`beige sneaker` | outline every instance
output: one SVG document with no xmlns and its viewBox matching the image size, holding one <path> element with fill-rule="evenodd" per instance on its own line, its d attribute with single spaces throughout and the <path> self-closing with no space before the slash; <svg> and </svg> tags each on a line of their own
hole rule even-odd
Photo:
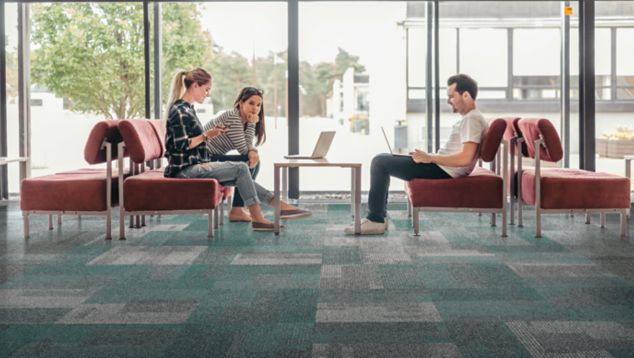
<svg viewBox="0 0 634 358">
<path fill-rule="evenodd" d="M 360 227 L 360 235 L 377 235 L 384 234 L 386 229 L 386 223 L 373 222 L 367 219 L 362 219 Z M 346 235 L 355 235 L 354 225 L 351 226 L 346 228 L 345 227 L 344 231 Z"/>
</svg>

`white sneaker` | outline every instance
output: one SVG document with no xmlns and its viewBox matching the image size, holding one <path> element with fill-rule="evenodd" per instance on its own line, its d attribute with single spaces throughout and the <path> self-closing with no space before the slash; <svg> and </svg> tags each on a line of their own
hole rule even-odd
<svg viewBox="0 0 634 358">
<path fill-rule="evenodd" d="M 360 227 L 360 235 L 377 235 L 384 234 L 386 229 L 386 224 L 384 223 L 374 222 L 367 219 L 362 219 Z M 348 235 L 355 235 L 354 224 L 352 226 L 345 228 L 344 232 Z"/>
</svg>

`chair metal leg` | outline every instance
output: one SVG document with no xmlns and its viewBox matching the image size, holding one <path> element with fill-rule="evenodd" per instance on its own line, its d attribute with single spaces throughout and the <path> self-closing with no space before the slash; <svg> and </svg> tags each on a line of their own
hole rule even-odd
<svg viewBox="0 0 634 358">
<path fill-rule="evenodd" d="M 214 223 L 214 229 L 217 229 L 219 226 L 219 212 L 218 208 L 214 208 L 216 209 L 213 209 Z"/>
<path fill-rule="evenodd" d="M 496 213 L 492 213 L 491 216 L 491 226 L 494 227 L 496 226 Z"/>
<path fill-rule="evenodd" d="M 585 216 L 585 224 L 590 224 L 591 222 L 591 218 L 589 213 L 586 213 Z"/>
<path fill-rule="evenodd" d="M 126 240 L 125 233 L 125 215 L 124 210 L 121 206 L 120 208 L 120 212 L 119 227 L 119 240 Z M 132 221 L 132 218 L 129 219 Z"/>
<path fill-rule="evenodd" d="M 539 207 L 536 207 L 535 213 L 536 229 L 536 238 L 541 238 L 541 209 L 540 211 Z"/>
<path fill-rule="evenodd" d="M 57 222 L 58 224 L 58 229 L 60 229 L 62 225 L 62 214 L 60 214 L 59 213 Z"/>
<path fill-rule="evenodd" d="M 220 203 L 220 220 L 219 224 L 220 226 L 224 225 L 224 217 L 225 213 L 224 212 L 225 204 L 226 204 L 224 200 Z"/>
<path fill-rule="evenodd" d="M 606 226 L 606 213 L 602 213 L 604 212 L 600 213 L 600 222 L 601 228 L 605 228 Z"/>
<path fill-rule="evenodd" d="M 514 225 L 515 224 L 514 219 L 515 213 L 514 215 L 515 205 L 515 200 L 512 194 L 511 193 L 509 201 L 510 209 L 510 225 Z"/>
<path fill-rule="evenodd" d="M 23 216 L 24 232 L 24 239 L 27 240 L 28 240 L 30 232 L 29 231 L 29 212 L 23 212 Z"/>
<path fill-rule="evenodd" d="M 210 210 L 209 212 L 208 210 L 208 237 L 209 239 L 213 238 L 214 217 L 214 210 Z"/>
<path fill-rule="evenodd" d="M 112 230 L 111 226 L 112 222 L 112 215 L 110 211 L 107 213 L 106 220 L 106 235 L 105 239 L 107 240 L 111 240 L 112 238 Z"/>
<path fill-rule="evenodd" d="M 620 216 L 620 234 L 621 238 L 624 238 L 629 235 L 628 230 L 628 213 L 627 209 L 621 211 Z"/>
<path fill-rule="evenodd" d="M 53 223 L 52 214 L 49 214 L 48 216 L 49 230 L 53 230 Z"/>
<path fill-rule="evenodd" d="M 502 213 L 502 237 L 507 237 L 507 214 L 506 210 L 503 210 Z"/>
<path fill-rule="evenodd" d="M 412 210 L 412 219 L 414 231 L 415 236 L 419 236 L 419 209 L 413 207 Z"/>
</svg>

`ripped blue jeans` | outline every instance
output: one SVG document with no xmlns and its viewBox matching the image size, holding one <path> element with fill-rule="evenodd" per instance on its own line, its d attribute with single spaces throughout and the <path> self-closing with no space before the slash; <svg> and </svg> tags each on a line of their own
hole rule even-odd
<svg viewBox="0 0 634 358">
<path fill-rule="evenodd" d="M 176 177 L 181 178 L 212 178 L 217 180 L 221 185 L 230 186 L 235 186 L 238 190 L 244 202 L 245 206 L 249 206 L 263 202 L 268 203 L 273 197 L 272 193 L 260 185 L 254 182 L 246 162 L 207 162 L 190 166 L 177 173 Z"/>
</svg>

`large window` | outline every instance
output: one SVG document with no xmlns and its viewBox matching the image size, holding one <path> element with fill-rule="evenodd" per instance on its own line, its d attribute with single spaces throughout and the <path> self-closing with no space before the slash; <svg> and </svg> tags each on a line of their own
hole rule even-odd
<svg viewBox="0 0 634 358">
<path fill-rule="evenodd" d="M 597 106 L 595 119 L 596 127 L 596 151 L 597 155 L 596 166 L 597 171 L 602 171 L 624 175 L 623 155 L 634 155 L 634 119 L 634 49 L 631 44 L 634 33 L 634 3 L 627 1 L 616 1 L 604 2 L 596 2 L 596 16 L 597 28 L 595 41 L 596 45 L 596 80 Z"/>
<path fill-rule="evenodd" d="M 177 69 L 190 69 L 201 66 L 212 72 L 213 82 L 210 96 L 204 104 L 194 106 L 203 125 L 219 113 L 232 108 L 239 91 L 246 86 L 255 86 L 263 90 L 266 134 L 266 142 L 259 148 L 260 156 L 265 164 L 261 166 L 258 182 L 269 188 L 273 188 L 273 172 L 272 163 L 275 158 L 280 158 L 287 153 L 288 136 L 286 115 L 287 67 L 287 4 L 283 2 L 218 2 L 184 3 L 162 3 L 162 71 L 163 109 L 168 97 L 168 88 Z"/>
<path fill-rule="evenodd" d="M 360 161 L 362 165 L 362 190 L 369 190 L 369 171 L 371 159 L 375 154 L 388 151 L 381 130 L 382 125 L 393 142 L 396 128 L 406 121 L 406 74 L 405 67 L 406 35 L 403 27 L 398 24 L 406 18 L 406 2 L 300 2 L 299 7 L 300 110 L 300 153 L 310 153 L 321 130 L 333 130 L 337 132 L 328 156 L 332 160 L 347 160 Z M 333 172 L 320 171 L 318 176 L 314 170 L 300 170 L 300 184 L 302 190 L 350 190 L 350 180 L 341 180 L 341 173 L 333 168 Z M 419 76 L 425 64 L 417 63 L 412 71 Z M 403 186 L 394 182 L 392 188 L 399 191 Z M 415 76 L 409 79 L 421 85 L 419 78 Z"/>
<path fill-rule="evenodd" d="M 6 86 L 7 96 L 6 100 L 7 110 L 7 157 L 20 157 L 19 146 L 19 130 L 18 107 L 19 100 L 18 87 L 18 32 L 17 25 L 18 13 L 16 4 L 5 4 L 5 21 L 6 41 L 5 45 L 6 63 Z M 16 165 L 8 165 L 8 189 L 10 193 L 15 193 L 19 191 L 20 182 L 19 179 L 19 167 Z"/>
<path fill-rule="evenodd" d="M 560 98 L 561 66 L 561 1 L 447 1 L 439 2 L 439 42 L 432 44 L 439 53 L 440 99 L 440 128 L 427 128 L 427 2 L 371 1 L 300 1 L 298 23 L 299 65 L 300 153 L 310 152 L 321 130 L 335 130 L 337 134 L 328 157 L 333 160 L 353 160 L 363 162 L 363 189 L 368 190 L 370 162 L 374 154 L 387 151 L 380 128 L 384 127 L 393 146 L 400 152 L 427 146 L 428 133 L 438 130 L 442 145 L 457 117 L 445 103 L 446 77 L 459 72 L 471 74 L 480 83 L 479 106 L 485 117 L 521 116 L 549 118 L 561 132 Z M 31 164 L 34 177 L 84 166 L 83 149 L 88 132 L 96 121 L 109 118 L 145 117 L 143 11 L 141 1 L 113 2 L 55 2 L 30 4 Z M 264 90 L 267 142 L 259 149 L 264 163 L 270 163 L 286 154 L 288 146 L 287 99 L 288 85 L 288 14 L 286 1 L 221 2 L 161 2 L 161 52 L 160 65 L 163 112 L 170 81 L 176 69 L 208 68 L 215 77 L 209 101 L 196 107 L 203 123 L 222 111 L 230 108 L 241 86 L 255 86 Z M 634 35 L 634 1 L 596 1 L 595 40 L 597 169 L 621 174 L 620 154 L 608 151 L 634 137 L 634 126 L 631 122 L 634 103 L 634 51 L 628 42 Z M 17 4 L 6 3 L 7 67 L 8 156 L 18 156 L 19 133 L 17 83 Z M 578 2 L 573 2 L 570 35 L 570 68 L 571 74 L 570 165 L 578 166 Z M 317 176 L 310 170 L 301 170 L 300 190 L 348 190 L 350 183 L 335 172 Z M 263 165 L 258 181 L 272 188 L 272 165 Z M 9 166 L 11 192 L 19 191 L 18 166 Z M 392 188 L 399 191 L 401 185 L 396 181 Z M 152 41 L 150 56 L 156 54 Z"/>
<path fill-rule="evenodd" d="M 121 2 L 101 3 L 41 3 L 31 5 L 31 152 L 32 176 L 54 173 L 85 166 L 83 151 L 86 139 L 95 122 L 105 119 L 144 117 L 144 92 L 143 17 L 142 4 Z"/>
</svg>

